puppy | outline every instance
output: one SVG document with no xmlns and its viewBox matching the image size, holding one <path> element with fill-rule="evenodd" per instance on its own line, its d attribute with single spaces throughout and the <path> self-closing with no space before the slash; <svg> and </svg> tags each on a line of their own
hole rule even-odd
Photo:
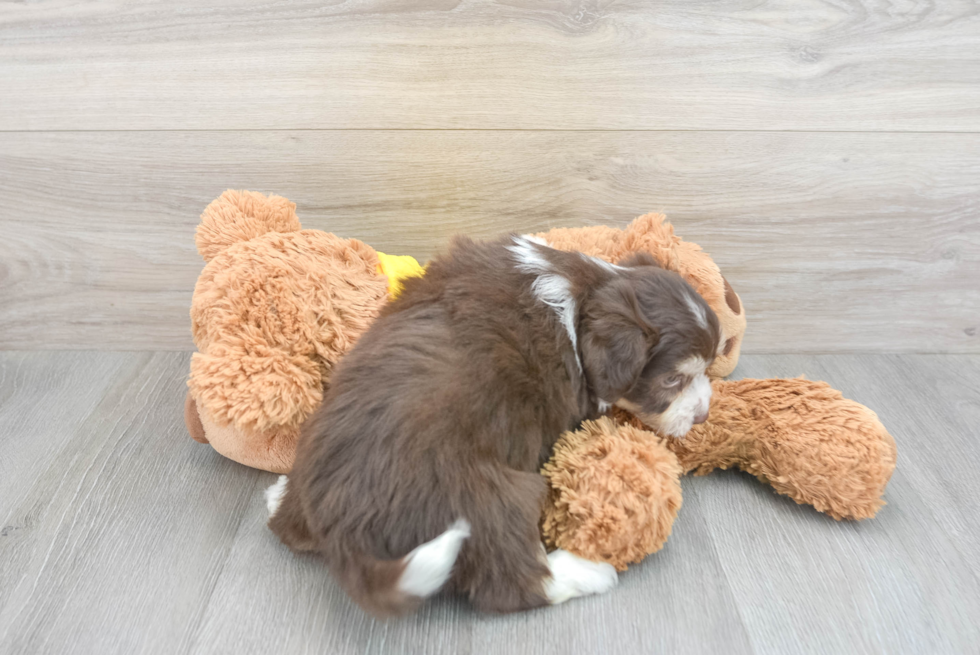
<svg viewBox="0 0 980 655">
<path fill-rule="evenodd" d="M 539 534 L 539 518 L 547 487 L 538 472 L 560 434 L 618 404 L 667 434 L 679 437 L 707 416 L 711 388 L 705 373 L 720 348 L 720 329 L 715 313 L 680 276 L 659 268 L 649 256 L 640 256 L 623 266 L 549 248 L 533 238 L 514 236 L 488 244 L 457 238 L 447 255 L 430 263 L 425 277 L 409 280 L 401 296 L 391 303 L 335 370 L 321 407 L 307 422 L 300 437 L 294 470 L 267 492 L 271 529 L 292 549 L 320 554 L 338 582 L 361 607 L 378 616 L 404 613 L 444 587 L 467 596 L 481 611 L 508 612 L 558 603 L 577 596 L 607 591 L 617 583 L 615 569 L 559 550 L 546 555 Z"/>
</svg>

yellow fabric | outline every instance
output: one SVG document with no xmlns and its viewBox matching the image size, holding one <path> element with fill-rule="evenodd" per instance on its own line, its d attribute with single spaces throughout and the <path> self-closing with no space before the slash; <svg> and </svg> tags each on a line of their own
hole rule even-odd
<svg viewBox="0 0 980 655">
<path fill-rule="evenodd" d="M 420 277 L 424 275 L 425 269 L 414 257 L 403 255 L 388 255 L 378 251 L 376 253 L 379 261 L 378 272 L 387 276 L 389 281 L 388 292 L 392 299 L 396 298 L 401 292 L 403 288 L 403 280 L 410 277 Z"/>
</svg>

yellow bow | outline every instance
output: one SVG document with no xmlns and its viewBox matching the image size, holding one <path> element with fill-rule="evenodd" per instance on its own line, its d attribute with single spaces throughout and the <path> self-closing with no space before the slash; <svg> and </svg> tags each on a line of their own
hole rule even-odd
<svg viewBox="0 0 980 655">
<path fill-rule="evenodd" d="M 377 252 L 379 262 L 378 272 L 387 276 L 389 281 L 388 291 L 391 298 L 396 298 L 401 292 L 403 288 L 403 280 L 410 277 L 422 277 L 425 272 L 425 267 L 419 264 L 414 257 L 402 255 L 388 255 L 381 252 Z"/>
</svg>

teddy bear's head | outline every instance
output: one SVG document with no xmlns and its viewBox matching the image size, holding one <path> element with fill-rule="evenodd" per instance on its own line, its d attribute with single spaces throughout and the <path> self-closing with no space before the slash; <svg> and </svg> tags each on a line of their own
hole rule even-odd
<svg viewBox="0 0 980 655">
<path fill-rule="evenodd" d="M 634 220 L 623 232 L 622 248 L 623 258 L 630 253 L 642 251 L 651 253 L 662 267 L 675 271 L 685 278 L 713 309 L 718 317 L 722 333 L 722 350 L 708 371 L 709 375 L 715 378 L 725 377 L 731 373 L 737 364 L 746 327 L 745 312 L 739 297 L 710 256 L 695 243 L 684 241 L 674 233 L 672 225 L 660 214 L 646 214 Z"/>
<path fill-rule="evenodd" d="M 321 402 L 323 386 L 335 364 L 371 324 L 388 298 L 388 278 L 378 272 L 379 261 L 376 252 L 364 243 L 316 230 L 302 230 L 293 204 L 283 198 L 247 192 L 227 191 L 204 210 L 196 235 L 197 248 L 207 263 L 196 285 L 191 307 L 192 335 L 199 351 L 192 356 L 188 403 L 189 415 L 196 409 L 207 440 L 219 452 L 244 464 L 270 470 L 289 471 L 299 426 Z M 199 425 L 188 417 L 188 428 Z"/>
</svg>

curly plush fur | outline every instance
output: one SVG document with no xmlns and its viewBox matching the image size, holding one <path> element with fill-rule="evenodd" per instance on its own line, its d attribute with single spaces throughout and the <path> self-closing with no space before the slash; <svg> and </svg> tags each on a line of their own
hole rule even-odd
<svg viewBox="0 0 980 655">
<path fill-rule="evenodd" d="M 808 504 L 838 520 L 872 518 L 885 503 L 882 497 L 895 466 L 897 453 L 895 442 L 872 410 L 849 399 L 825 383 L 798 378 L 794 379 L 749 379 L 715 382 L 709 421 L 694 428 L 685 439 L 667 442 L 685 470 L 702 476 L 717 468 L 736 467 L 755 476 L 801 504 Z"/>
<path fill-rule="evenodd" d="M 565 434 L 555 447 L 552 459 L 540 471 L 549 483 L 549 494 L 542 520 L 542 533 L 548 547 L 565 549 L 589 560 L 609 562 L 620 571 L 649 554 L 660 550 L 669 536 L 673 522 L 683 502 L 679 480 L 682 470 L 677 458 L 655 434 L 631 425 L 618 425 L 608 416 L 585 422 L 579 430 Z"/>
<path fill-rule="evenodd" d="M 192 356 L 186 412 L 189 426 L 200 427 L 194 437 L 210 442 L 217 451 L 241 463 L 277 472 L 290 471 L 299 427 L 319 404 L 330 370 L 369 326 L 387 300 L 387 278 L 377 272 L 378 259 L 374 249 L 364 243 L 316 230 L 302 230 L 293 204 L 280 197 L 228 190 L 204 211 L 196 236 L 197 248 L 208 263 L 197 281 L 191 307 L 192 332 L 199 351 Z"/>
<path fill-rule="evenodd" d="M 680 501 L 679 477 L 682 471 L 703 475 L 715 469 L 739 468 L 770 484 L 778 492 L 840 520 L 872 518 L 885 503 L 882 497 L 896 463 L 896 444 L 872 410 L 844 397 L 825 383 L 799 379 L 749 379 L 714 382 L 709 421 L 696 426 L 682 439 L 661 439 L 628 412 L 615 408 L 612 418 L 603 418 L 562 436 L 541 472 L 549 482 L 549 503 L 544 510 L 542 525 L 548 543 L 589 559 L 608 562 L 621 569 L 660 549 L 669 535 Z"/>
</svg>

